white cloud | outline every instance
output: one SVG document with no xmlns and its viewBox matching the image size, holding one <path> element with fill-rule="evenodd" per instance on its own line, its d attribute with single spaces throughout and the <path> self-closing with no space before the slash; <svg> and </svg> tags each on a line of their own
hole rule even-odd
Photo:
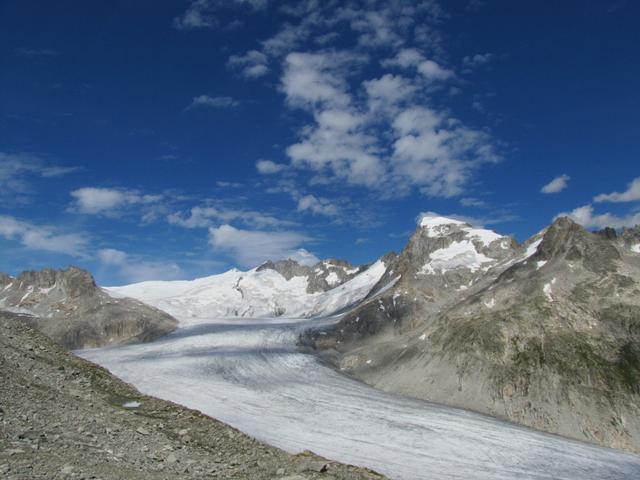
<svg viewBox="0 0 640 480">
<path fill-rule="evenodd" d="M 47 164 L 37 156 L 27 153 L 12 153 L 0 152 L 0 198 L 15 199 L 16 195 L 20 197 L 31 192 L 31 185 L 30 181 L 33 177 L 48 178 L 62 176 L 78 170 L 76 167 L 67 167 Z"/>
<path fill-rule="evenodd" d="M 133 190 L 90 187 L 85 187 L 73 191 L 69 194 L 75 199 L 71 209 L 81 213 L 95 215 L 103 214 L 109 216 L 117 216 L 122 208 L 132 205 L 150 205 L 155 204 L 161 201 L 163 197 L 159 195 L 142 194 Z M 148 214 L 153 212 L 147 211 Z"/>
<path fill-rule="evenodd" d="M 253 50 L 233 59 L 239 69 L 248 64 L 269 62 L 274 69 L 281 65 L 280 87 L 290 108 L 301 109 L 310 115 L 310 120 L 298 128 L 296 141 L 285 148 L 292 168 L 312 172 L 310 185 L 320 180 L 326 184 L 339 181 L 372 189 L 384 196 L 406 195 L 414 188 L 429 196 L 448 197 L 461 194 L 481 165 L 500 160 L 489 132 L 469 127 L 453 117 L 447 108 L 433 98 L 436 92 L 450 91 L 458 74 L 446 66 L 443 38 L 436 25 L 446 16 L 435 2 L 389 2 L 378 0 L 363 2 L 319 2 L 311 0 L 281 7 L 281 12 L 291 17 L 274 36 L 262 42 L 261 51 Z M 325 49 L 313 40 L 320 37 L 332 42 L 338 37 L 354 37 L 358 44 L 346 42 L 342 48 Z M 389 57 L 380 63 L 383 69 L 402 69 L 402 73 L 385 71 L 373 77 L 368 72 L 380 70 L 370 68 L 379 55 L 379 48 Z M 271 173 L 279 167 L 267 163 L 257 166 L 260 173 Z M 468 58 L 467 63 L 489 61 L 490 53 Z M 247 62 L 252 56 L 256 62 Z"/>
<path fill-rule="evenodd" d="M 493 54 L 489 53 L 483 54 L 477 54 L 470 56 L 465 56 L 463 59 L 463 63 L 466 67 L 473 68 L 486 65 L 491 62 L 493 58 Z"/>
<path fill-rule="evenodd" d="M 268 260 L 276 260 L 289 258 L 302 261 L 306 264 L 312 264 L 318 261 L 317 257 L 300 247 L 305 243 L 311 241 L 311 238 L 303 234 L 295 232 L 275 232 L 255 230 L 242 230 L 226 224 L 219 227 L 209 229 L 209 240 L 214 249 L 227 253 L 241 265 L 245 267 L 254 267 Z"/>
<path fill-rule="evenodd" d="M 267 175 L 278 173 L 285 169 L 286 165 L 282 164 L 278 164 L 270 160 L 259 160 L 256 164 L 256 168 L 260 174 Z"/>
<path fill-rule="evenodd" d="M 203 28 L 214 28 L 219 25 L 219 21 L 216 16 L 217 11 L 223 8 L 230 8 L 248 5 L 254 10 L 263 10 L 267 5 L 269 0 L 193 0 L 185 12 L 173 20 L 173 24 L 174 28 L 182 30 L 189 30 Z"/>
<path fill-rule="evenodd" d="M 269 70 L 267 56 L 262 52 L 255 50 L 250 50 L 244 55 L 233 55 L 229 57 L 228 63 L 229 67 L 239 72 L 245 78 L 253 79 L 261 77 L 267 74 Z"/>
<path fill-rule="evenodd" d="M 249 226 L 260 228 L 267 227 L 274 228 L 286 226 L 290 226 L 294 223 L 255 211 L 233 208 L 228 208 L 209 206 L 197 206 L 190 209 L 189 213 L 176 212 L 167 216 L 167 220 L 170 224 L 186 228 L 206 228 L 218 224 L 232 222 L 236 221 Z"/>
<path fill-rule="evenodd" d="M 556 177 L 547 184 L 542 187 L 541 190 L 542 193 L 549 194 L 561 192 L 563 190 L 568 186 L 568 182 L 570 179 L 569 175 L 563 174 Z"/>
<path fill-rule="evenodd" d="M 623 192 L 616 192 L 608 194 L 601 194 L 595 197 L 594 200 L 596 202 L 617 202 L 615 203 L 623 202 L 640 201 L 640 177 L 638 177 L 628 184 L 628 188 Z"/>
<path fill-rule="evenodd" d="M 592 205 L 585 205 L 568 212 L 559 213 L 555 218 L 566 216 L 572 219 L 586 228 L 602 228 L 607 227 L 618 228 L 635 226 L 640 224 L 640 213 L 636 213 L 623 216 L 619 216 L 609 213 L 595 214 Z"/>
<path fill-rule="evenodd" d="M 338 207 L 329 200 L 324 198 L 319 198 L 313 195 L 304 195 L 298 201 L 297 210 L 301 212 L 308 211 L 314 214 L 330 217 L 336 217 L 339 213 Z"/>
<path fill-rule="evenodd" d="M 25 247 L 32 250 L 44 251 L 64 254 L 76 257 L 82 257 L 86 256 L 86 248 L 88 243 L 88 239 L 87 235 L 80 233 L 61 233 L 57 228 L 46 225 L 38 225 L 9 216 L 0 215 L 0 235 L 6 239 L 11 240 L 17 240 Z"/>
<path fill-rule="evenodd" d="M 240 104 L 240 102 L 228 96 L 214 97 L 207 95 L 199 95 L 201 96 L 194 97 L 191 103 L 187 107 L 187 109 L 192 109 L 202 107 L 218 109 L 230 109 L 238 107 Z"/>
<path fill-rule="evenodd" d="M 383 66 L 390 67 L 395 66 L 407 69 L 413 67 L 426 79 L 430 81 L 444 81 L 455 77 L 455 73 L 451 70 L 443 67 L 433 60 L 427 58 L 419 51 L 412 48 L 407 48 L 399 51 L 395 57 L 382 62 Z"/>
<path fill-rule="evenodd" d="M 97 254 L 100 262 L 107 266 L 115 268 L 121 278 L 128 282 L 139 282 L 151 280 L 173 280 L 183 277 L 183 271 L 178 265 L 172 262 L 145 261 L 131 256 L 125 252 L 117 249 L 108 248 L 99 250 Z"/>
</svg>

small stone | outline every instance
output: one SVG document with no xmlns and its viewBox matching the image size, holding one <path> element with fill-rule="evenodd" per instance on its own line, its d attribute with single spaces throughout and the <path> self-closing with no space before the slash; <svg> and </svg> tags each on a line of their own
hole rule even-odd
<svg viewBox="0 0 640 480">
<path fill-rule="evenodd" d="M 73 472 L 74 468 L 72 465 L 66 465 L 61 469 L 61 473 L 65 475 L 71 474 Z"/>
<path fill-rule="evenodd" d="M 140 434 L 143 435 L 148 435 L 151 433 L 148 430 L 142 427 L 138 427 L 136 431 Z"/>
<path fill-rule="evenodd" d="M 166 457 L 165 462 L 169 464 L 173 464 L 178 462 L 178 458 L 177 457 L 173 452 Z"/>
<path fill-rule="evenodd" d="M 179 436 L 184 436 L 188 434 L 189 430 L 187 429 L 182 429 L 177 432 Z"/>
<path fill-rule="evenodd" d="M 285 473 L 285 472 L 284 468 L 280 468 L 276 471 L 276 475 L 284 475 Z"/>
</svg>

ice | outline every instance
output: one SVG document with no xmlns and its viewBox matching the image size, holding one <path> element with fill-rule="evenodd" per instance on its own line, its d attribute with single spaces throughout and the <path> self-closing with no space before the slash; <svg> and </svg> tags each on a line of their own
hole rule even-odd
<svg viewBox="0 0 640 480">
<path fill-rule="evenodd" d="M 185 405 L 224 421 L 261 440 L 291 452 L 299 452 L 308 449 L 333 460 L 369 467 L 395 479 L 417 480 L 465 479 L 640 479 L 640 457 L 530 430 L 483 415 L 384 393 L 347 377 L 323 365 L 313 356 L 296 351 L 295 344 L 300 331 L 323 320 L 242 319 L 232 318 L 182 326 L 171 335 L 152 343 L 83 351 L 78 354 L 105 367 L 143 392 Z"/>
</svg>

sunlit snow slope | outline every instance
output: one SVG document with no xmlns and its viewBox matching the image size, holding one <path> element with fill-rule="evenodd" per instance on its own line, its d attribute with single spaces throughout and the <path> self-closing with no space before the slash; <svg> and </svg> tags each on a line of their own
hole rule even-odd
<svg viewBox="0 0 640 480">
<path fill-rule="evenodd" d="M 385 393 L 348 378 L 323 365 L 313 356 L 296 352 L 295 343 L 299 330 L 323 320 L 290 321 L 262 319 L 235 319 L 181 326 L 175 333 L 153 343 L 77 352 L 82 356 L 105 367 L 125 381 L 133 384 L 143 392 L 194 408 L 230 424 L 259 439 L 292 452 L 308 449 L 334 460 L 370 467 L 395 479 L 417 480 L 422 479 L 567 479 L 640 479 L 640 457 L 530 430 L 489 417 Z"/>
<path fill-rule="evenodd" d="M 242 271 L 234 269 L 224 273 L 190 281 L 150 281 L 119 287 L 105 288 L 113 296 L 131 297 L 158 308 L 176 317 L 185 318 L 242 317 L 308 317 L 329 315 L 360 301 L 368 294 L 385 272 L 385 264 L 381 261 L 377 261 L 367 269 L 347 282 L 326 292 L 307 293 L 307 277 L 295 276 L 288 280 L 276 271 L 271 269 Z"/>
</svg>

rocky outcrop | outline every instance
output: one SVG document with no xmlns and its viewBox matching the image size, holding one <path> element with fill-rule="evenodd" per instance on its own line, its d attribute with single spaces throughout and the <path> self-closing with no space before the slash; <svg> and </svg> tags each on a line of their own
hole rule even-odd
<svg viewBox="0 0 640 480">
<path fill-rule="evenodd" d="M 123 298 L 117 299 L 113 298 L 95 284 L 93 277 L 87 271 L 70 266 L 67 270 L 46 269 L 41 271 L 27 271 L 14 278 L 5 275 L 4 279 L 0 278 L 4 285 L 0 290 L 0 310 L 22 314 L 22 318 L 31 325 L 40 330 L 55 341 L 70 349 L 88 348 L 120 343 L 151 341 L 174 330 L 177 326 L 177 321 L 169 315 L 135 300 Z"/>
<path fill-rule="evenodd" d="M 307 293 L 311 294 L 330 290 L 350 280 L 358 274 L 365 270 L 368 266 L 355 267 L 348 262 L 336 259 L 330 259 L 319 262 L 312 266 L 301 265 L 294 260 L 288 259 L 287 260 L 271 261 L 266 262 L 257 268 L 257 272 L 270 269 L 278 272 L 287 280 L 297 277 L 307 277 Z"/>
<path fill-rule="evenodd" d="M 635 252 L 637 228 L 614 234 L 610 231 L 590 233 L 566 217 L 560 219 L 521 246 L 504 236 L 481 244 L 472 240 L 475 252 L 459 250 L 464 255 L 450 264 L 432 262 L 453 257 L 436 253 L 469 240 L 459 229 L 468 227 L 456 222 L 428 231 L 420 227 L 387 275 L 403 277 L 391 288 L 344 317 L 337 325 L 306 335 L 301 343 L 320 352 L 341 370 L 380 388 L 501 417 L 535 428 L 640 453 L 640 248 Z"/>
<path fill-rule="evenodd" d="M 61 479 L 146 480 L 150 479 L 187 480 L 211 478 L 265 480 L 276 478 L 300 479 L 379 480 L 385 478 L 364 468 L 352 467 L 328 460 L 309 452 L 293 455 L 261 443 L 229 426 L 195 411 L 142 394 L 113 376 L 106 370 L 66 352 L 40 333 L 24 324 L 17 314 L 0 313 L 0 477 L 7 480 L 42 479 Z"/>
</svg>

